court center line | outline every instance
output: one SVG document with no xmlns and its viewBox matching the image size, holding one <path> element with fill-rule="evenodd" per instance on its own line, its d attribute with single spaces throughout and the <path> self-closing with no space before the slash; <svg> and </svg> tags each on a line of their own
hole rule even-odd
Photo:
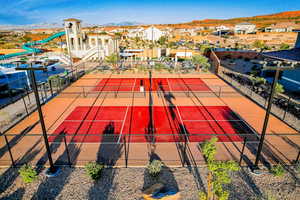
<svg viewBox="0 0 300 200">
<path fill-rule="evenodd" d="M 127 106 L 126 113 L 125 113 L 122 125 L 120 132 L 120 134 L 117 142 L 119 145 L 120 140 L 122 136 L 122 134 L 124 127 L 127 115 L 129 108 L 129 106 Z"/>
<path fill-rule="evenodd" d="M 127 109 L 124 117 L 122 126 L 120 132 L 120 134 L 118 140 L 118 144 L 120 142 L 123 132 L 124 126 L 126 121 L 127 115 L 129 108 L 129 106 L 127 106 Z M 136 77 L 131 91 L 134 96 L 134 90 L 136 83 Z M 134 98 L 133 96 L 132 98 Z"/>
</svg>

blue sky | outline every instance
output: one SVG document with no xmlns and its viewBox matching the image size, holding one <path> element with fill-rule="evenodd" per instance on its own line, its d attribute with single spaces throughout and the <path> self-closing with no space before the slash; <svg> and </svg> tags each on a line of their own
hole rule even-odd
<svg viewBox="0 0 300 200">
<path fill-rule="evenodd" d="M 71 0 L 0 0 L 1 9 L 0 12 L 0 24 L 24 24 L 41 23 L 45 22 L 50 23 L 61 23 L 64 18 L 74 17 L 82 19 L 85 23 L 100 24 L 113 22 L 134 21 L 144 23 L 174 23 L 191 21 L 196 19 L 217 18 L 227 18 L 249 16 L 295 10 L 300 10 L 300 1 L 292 0 L 220 0 L 208 1 L 198 0 L 194 1 L 190 0 L 125 0 Z"/>
</svg>

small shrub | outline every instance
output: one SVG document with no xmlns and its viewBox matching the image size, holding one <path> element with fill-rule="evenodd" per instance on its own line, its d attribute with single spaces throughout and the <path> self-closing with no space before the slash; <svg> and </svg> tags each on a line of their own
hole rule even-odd
<svg viewBox="0 0 300 200">
<path fill-rule="evenodd" d="M 102 168 L 103 170 L 104 166 L 95 162 L 89 162 L 89 163 L 85 165 L 85 169 L 88 176 L 89 176 L 94 180 L 98 180 L 101 176 Z"/>
<path fill-rule="evenodd" d="M 276 200 L 276 199 L 275 195 L 271 194 L 273 193 L 269 191 L 265 194 L 265 199 L 268 200 Z"/>
<path fill-rule="evenodd" d="M 156 177 L 154 176 L 158 176 L 162 169 L 163 165 L 163 163 L 159 160 L 153 160 L 152 162 L 148 164 L 147 168 L 150 175 Z"/>
<path fill-rule="evenodd" d="M 23 165 L 19 170 L 20 176 L 21 176 L 23 181 L 26 183 L 30 183 L 34 181 L 36 178 L 37 180 L 37 173 L 35 169 L 33 169 L 33 167 L 26 164 L 27 165 Z"/>
<path fill-rule="evenodd" d="M 199 192 L 199 200 L 207 200 L 207 194 L 204 192 Z"/>
<path fill-rule="evenodd" d="M 276 165 L 271 168 L 270 172 L 275 176 L 283 176 L 285 172 L 285 170 L 282 165 L 278 164 L 280 165 Z"/>
</svg>

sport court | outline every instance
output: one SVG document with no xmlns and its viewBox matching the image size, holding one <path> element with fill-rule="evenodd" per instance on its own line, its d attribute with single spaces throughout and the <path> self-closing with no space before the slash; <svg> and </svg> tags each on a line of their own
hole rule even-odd
<svg viewBox="0 0 300 200">
<path fill-rule="evenodd" d="M 55 130 L 49 138 L 50 142 L 55 142 L 57 135 L 64 134 L 68 142 L 81 143 L 118 143 L 126 141 L 130 143 L 191 142 L 202 142 L 214 136 L 218 137 L 220 142 L 239 142 L 243 141 L 242 134 L 254 134 L 253 129 L 246 123 L 226 105 L 216 106 L 207 106 L 203 105 L 187 106 L 177 105 L 168 98 L 172 92 L 176 93 L 180 92 L 184 93 L 189 92 L 189 96 L 195 92 L 213 92 L 204 82 L 201 78 L 102 78 L 91 91 L 99 93 L 114 92 L 129 92 L 140 93 L 140 87 L 144 87 L 144 91 L 150 96 L 150 101 L 148 106 L 138 106 L 134 105 L 120 106 L 77 106 L 72 111 Z M 153 105 L 152 101 L 154 95 L 159 95 L 166 103 L 162 106 Z"/>
<path fill-rule="evenodd" d="M 71 158 L 70 162 L 74 165 L 80 166 L 90 161 L 101 160 L 112 160 L 115 166 L 145 166 L 148 162 L 150 149 L 155 145 L 155 153 L 169 166 L 182 166 L 183 150 L 185 145 L 190 156 L 198 164 L 205 163 L 199 147 L 199 143 L 214 136 L 218 137 L 217 147 L 219 151 L 217 158 L 221 160 L 239 159 L 246 138 L 248 144 L 245 149 L 248 158 L 253 161 L 255 157 L 254 146 L 258 140 L 256 131 L 261 132 L 265 111 L 241 95 L 213 74 L 163 74 L 153 73 L 152 77 L 147 74 L 100 74 L 87 74 L 62 92 L 42 107 L 48 136 L 53 158 L 60 164 L 68 164 L 68 153 Z M 16 125 L 5 134 L 10 142 L 14 159 L 21 163 L 30 161 L 34 164 L 39 163 L 41 158 L 45 158 L 45 149 L 42 136 L 42 131 L 38 121 L 38 112 L 34 113 Z M 275 145 L 269 147 L 277 154 L 288 164 L 297 157 L 298 151 L 288 141 L 299 141 L 296 132 L 276 118 L 271 116 L 266 138 Z M 7 151 L 1 159 L 0 164 L 9 165 L 11 161 Z M 265 155 L 270 161 L 274 159 L 273 154 Z M 289 134 L 285 137 L 280 137 L 273 134 Z M 144 87 L 144 92 L 140 91 L 141 81 Z M 29 157 L 30 152 L 34 153 L 35 157 Z"/>
</svg>

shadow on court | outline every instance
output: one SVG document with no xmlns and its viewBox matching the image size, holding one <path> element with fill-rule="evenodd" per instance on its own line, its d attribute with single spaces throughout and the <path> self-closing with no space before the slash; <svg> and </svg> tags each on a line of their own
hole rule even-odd
<svg viewBox="0 0 300 200">
<path fill-rule="evenodd" d="M 115 127 L 114 122 L 110 122 L 105 128 L 104 132 L 103 130 L 102 140 L 98 150 L 96 162 L 104 165 L 108 167 L 103 170 L 101 178 L 96 182 L 94 184 L 90 189 L 88 195 L 89 193 L 89 199 L 101 199 L 103 200 L 110 199 L 110 189 L 114 187 L 114 178 L 117 172 L 117 168 L 113 168 L 116 164 L 116 163 L 123 154 L 123 144 L 117 144 L 118 139 L 118 135 L 115 131 Z"/>
</svg>

